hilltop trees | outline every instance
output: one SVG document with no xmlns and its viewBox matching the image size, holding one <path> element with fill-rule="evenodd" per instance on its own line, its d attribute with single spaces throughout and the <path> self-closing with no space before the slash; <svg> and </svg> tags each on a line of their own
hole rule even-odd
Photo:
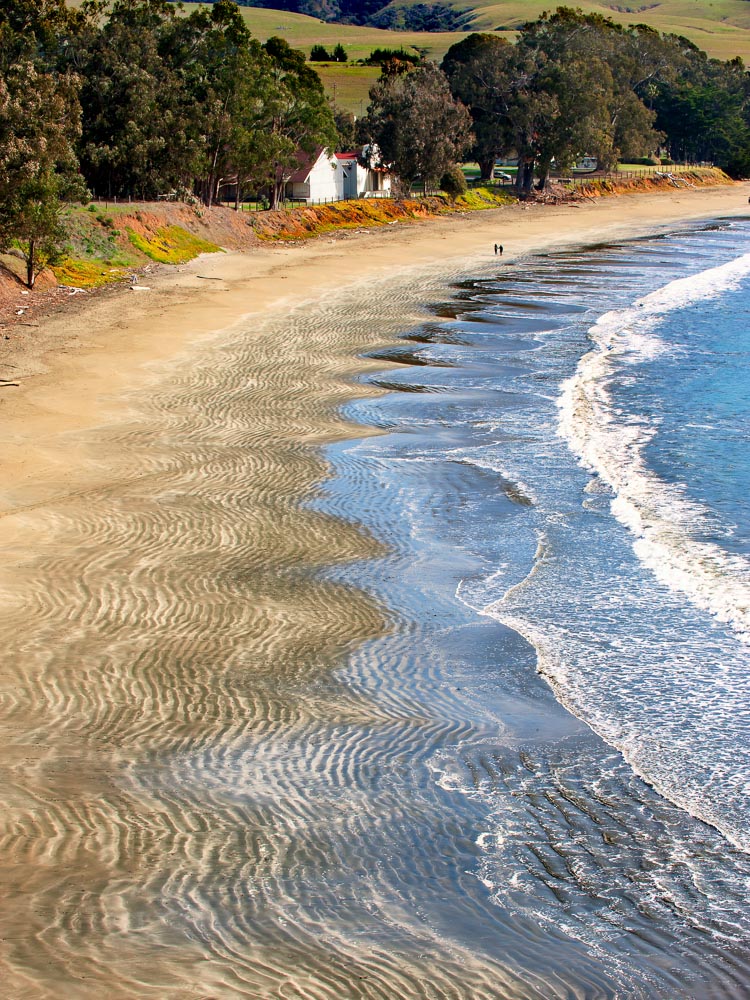
<svg viewBox="0 0 750 1000">
<path fill-rule="evenodd" d="M 314 62 L 318 61 L 325 62 L 345 62 L 349 59 L 346 50 L 339 42 L 330 52 L 320 44 L 316 44 L 312 46 L 310 56 L 310 61 Z"/>
</svg>

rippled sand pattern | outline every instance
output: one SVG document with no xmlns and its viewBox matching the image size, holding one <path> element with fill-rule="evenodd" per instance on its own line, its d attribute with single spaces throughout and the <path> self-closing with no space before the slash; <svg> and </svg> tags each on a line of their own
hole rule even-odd
<svg viewBox="0 0 750 1000">
<path fill-rule="evenodd" d="M 362 641 L 395 628 L 392 613 L 365 594 L 326 578 L 324 568 L 384 554 L 383 545 L 359 529 L 306 503 L 327 473 L 318 445 L 354 433 L 334 412 L 344 400 L 379 390 L 353 383 L 353 373 L 385 365 L 354 358 L 396 331 L 427 287 L 413 280 L 331 300 L 232 334 L 178 366 L 147 392 L 134 393 L 129 421 L 86 435 L 91 455 L 111 468 L 110 486 L 11 514 L 3 522 L 2 796 L 1 833 L 3 997 L 87 997 L 479 998 L 517 995 L 513 977 L 498 964 L 444 943 L 419 914 L 420 883 L 431 878 L 436 841 L 426 846 L 421 872 L 399 856 L 401 782 L 393 776 L 413 752 L 430 745 L 435 724 L 419 718 L 412 703 L 372 704 L 336 680 L 332 672 Z M 542 980 L 525 986 L 523 996 L 549 996 Z"/>
</svg>

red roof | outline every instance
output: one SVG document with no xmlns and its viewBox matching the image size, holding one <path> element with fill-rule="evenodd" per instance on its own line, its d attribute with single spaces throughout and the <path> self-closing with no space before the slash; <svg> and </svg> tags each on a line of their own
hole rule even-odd
<svg viewBox="0 0 750 1000">
<path fill-rule="evenodd" d="M 313 167 L 317 162 L 324 150 L 324 146 L 320 146 L 315 149 L 313 153 L 309 154 L 301 150 L 297 150 L 296 157 L 299 166 L 289 178 L 289 183 L 306 183 Z M 335 159 L 347 163 L 357 162 L 359 156 L 359 152 L 340 152 L 333 154 Z"/>
</svg>

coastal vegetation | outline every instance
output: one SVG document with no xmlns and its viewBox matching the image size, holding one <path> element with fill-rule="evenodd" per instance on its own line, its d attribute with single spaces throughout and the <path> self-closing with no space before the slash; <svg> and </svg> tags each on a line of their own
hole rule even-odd
<svg viewBox="0 0 750 1000">
<path fill-rule="evenodd" d="M 682 36 L 662 35 L 643 25 L 626 28 L 608 18 L 564 8 L 522 26 L 514 43 L 494 33 L 472 33 L 449 48 L 441 65 L 403 48 L 370 52 L 380 71 L 369 92 L 367 112 L 358 119 L 333 105 L 306 54 L 275 35 L 262 42 L 251 35 L 240 7 L 228 0 L 182 12 L 166 0 L 86 0 L 74 9 L 61 0 L 17 0 L 0 10 L 0 248 L 21 255 L 29 288 L 42 270 L 65 257 L 64 206 L 94 198 L 107 201 L 171 199 L 207 207 L 231 197 L 238 209 L 246 195 L 265 195 L 271 208 L 279 207 L 288 178 L 312 152 L 374 141 L 399 178 L 406 196 L 416 181 L 433 190 L 443 182 L 453 198 L 463 194 L 455 166 L 467 154 L 479 163 L 482 178 L 489 181 L 497 157 L 518 157 L 517 193 L 544 186 L 553 166 L 564 173 L 583 153 L 612 168 L 622 156 L 716 162 L 737 177 L 750 173 L 750 81 L 741 60 L 715 61 Z M 149 236 L 155 259 L 178 259 L 181 252 L 177 233 Z M 342 46 L 324 54 L 346 59 Z M 140 233 L 130 239 L 140 251 Z"/>
<path fill-rule="evenodd" d="M 322 235 L 412 223 L 454 213 L 477 212 L 512 205 L 517 201 L 510 187 L 474 185 L 465 190 L 458 179 L 447 175 L 440 179 L 444 194 L 398 199 L 362 199 L 328 204 L 287 207 L 283 210 L 235 212 L 220 205 L 207 212 L 173 202 L 100 206 L 69 206 L 64 209 L 63 221 L 67 236 L 67 253 L 50 268 L 60 283 L 71 287 L 90 288 L 121 281 L 135 270 L 146 269 L 151 261 L 173 264 L 222 248 L 243 249 L 258 242 L 295 242 Z M 666 173 L 644 168 L 600 177 L 581 177 L 574 182 L 558 183 L 550 198 L 583 201 L 611 195 L 655 191 L 673 191 L 675 187 L 696 189 L 731 183 L 728 177 L 716 168 L 697 168 L 681 171 L 670 178 Z"/>
<path fill-rule="evenodd" d="M 128 229 L 128 238 L 134 246 L 152 260 L 161 263 L 178 264 L 192 259 L 199 253 L 217 252 L 221 249 L 215 244 L 192 235 L 182 228 L 175 225 L 160 227 L 149 237 L 145 236 L 131 228 Z"/>
<path fill-rule="evenodd" d="M 672 160 L 713 161 L 737 177 L 750 173 L 750 80 L 741 59 L 725 63 L 710 59 L 688 40 L 676 35 L 661 35 L 642 25 L 627 28 L 599 16 L 561 8 L 522 27 L 515 45 L 492 34 L 473 34 L 448 50 L 442 65 L 454 95 L 471 110 L 475 140 L 473 150 L 485 179 L 490 177 L 496 159 L 513 151 L 518 158 L 518 189 L 530 190 L 535 174 L 542 188 L 553 164 L 565 172 L 585 150 L 605 169 L 613 169 L 621 158 L 632 159 L 661 150 Z"/>
</svg>

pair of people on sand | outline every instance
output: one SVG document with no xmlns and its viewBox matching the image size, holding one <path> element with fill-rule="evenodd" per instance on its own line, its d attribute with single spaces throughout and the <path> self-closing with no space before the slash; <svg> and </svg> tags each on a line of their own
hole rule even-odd
<svg viewBox="0 0 750 1000">
<path fill-rule="evenodd" d="M 496 243 L 494 246 L 494 249 L 495 255 L 502 255 L 503 253 L 503 246 Z"/>
</svg>

